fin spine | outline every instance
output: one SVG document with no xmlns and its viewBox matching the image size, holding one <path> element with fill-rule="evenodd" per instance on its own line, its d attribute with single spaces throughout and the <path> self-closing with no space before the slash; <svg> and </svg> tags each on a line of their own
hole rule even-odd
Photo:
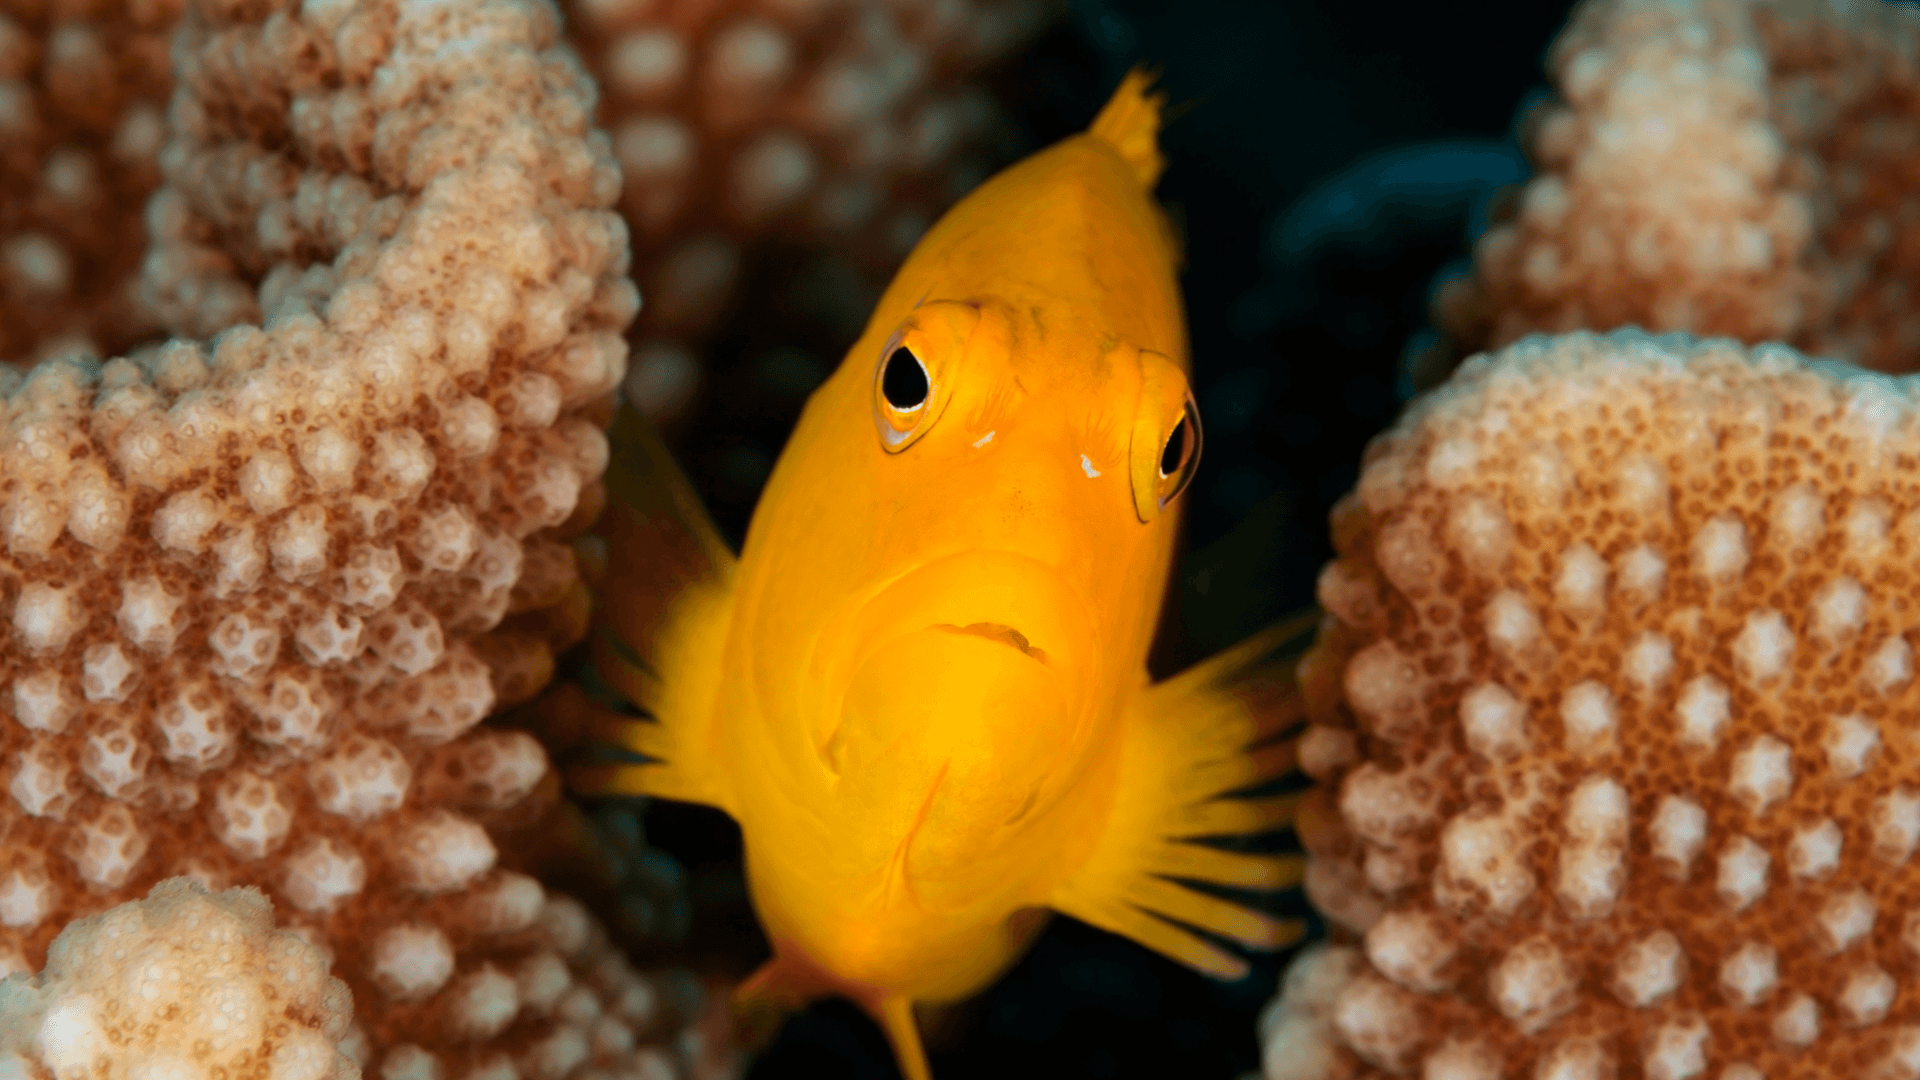
<svg viewBox="0 0 1920 1080">
<path fill-rule="evenodd" d="M 1141 64 L 1130 70 L 1089 128 L 1089 133 L 1112 148 L 1131 166 L 1145 189 L 1152 189 L 1164 170 L 1166 162 L 1157 142 L 1166 94 L 1162 92 L 1148 92 L 1158 76 Z"/>
</svg>

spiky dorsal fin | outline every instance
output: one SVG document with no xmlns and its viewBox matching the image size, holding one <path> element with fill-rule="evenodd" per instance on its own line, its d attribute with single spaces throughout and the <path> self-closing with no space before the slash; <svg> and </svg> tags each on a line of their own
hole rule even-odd
<svg viewBox="0 0 1920 1080">
<path fill-rule="evenodd" d="M 1156 183 L 1165 166 L 1165 159 L 1157 143 L 1165 92 L 1148 92 L 1156 77 L 1142 66 L 1130 70 L 1089 128 L 1089 134 L 1111 146 L 1133 168 L 1143 187 L 1150 190 Z"/>
</svg>

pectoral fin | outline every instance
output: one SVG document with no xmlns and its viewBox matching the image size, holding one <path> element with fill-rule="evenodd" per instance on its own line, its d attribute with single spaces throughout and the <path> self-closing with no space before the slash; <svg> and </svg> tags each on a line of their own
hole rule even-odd
<svg viewBox="0 0 1920 1080">
<path fill-rule="evenodd" d="M 608 506 L 595 530 L 608 544 L 608 569 L 598 604 L 593 646 L 594 673 L 630 705 L 631 718 L 601 717 L 598 737 L 648 760 L 638 764 L 596 765 L 573 770 L 569 780 L 580 793 L 641 793 L 727 808 L 727 794 L 712 749 L 713 707 L 731 609 L 733 571 L 736 562 L 652 424 L 629 406 L 623 406 L 609 434 Z"/>
<path fill-rule="evenodd" d="M 1185 885 L 1184 881 L 1250 889 L 1281 889 L 1298 883 L 1303 868 L 1297 857 L 1229 851 L 1195 840 L 1272 830 L 1291 820 L 1292 797 L 1236 798 L 1229 795 L 1285 774 L 1294 767 L 1294 742 L 1284 735 L 1303 721 L 1292 672 L 1295 655 L 1285 647 L 1303 639 L 1315 620 L 1303 616 L 1274 627 L 1168 681 L 1148 688 L 1126 714 L 1120 784 L 1111 815 L 1086 864 L 1055 893 L 1050 906 L 1081 920 L 1128 937 L 1218 978 L 1239 978 L 1247 969 L 1246 961 L 1193 932 L 1196 928 L 1255 949 L 1275 949 L 1297 939 L 1303 928 Z"/>
</svg>

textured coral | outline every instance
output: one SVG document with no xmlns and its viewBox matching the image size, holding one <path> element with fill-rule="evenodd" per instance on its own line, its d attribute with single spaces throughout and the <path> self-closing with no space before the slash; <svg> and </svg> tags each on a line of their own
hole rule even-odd
<svg viewBox="0 0 1920 1080">
<path fill-rule="evenodd" d="M 983 177 L 1003 151 L 1004 123 L 973 75 L 1034 36 L 1055 6 L 1046 0 L 973 0 L 903 4 L 858 0 L 642 3 L 586 0 L 568 5 L 566 30 L 604 90 L 604 117 L 626 180 L 620 208 L 637 234 L 637 265 L 650 299 L 628 395 L 662 415 L 684 408 L 700 375 L 690 345 L 718 314 L 742 271 L 744 245 L 771 232 L 833 244 L 884 275 L 937 212 Z M 166 43 L 181 10 L 181 0 L 8 0 L 0 7 L 0 213 L 0 359 L 28 361 L 73 353 L 110 357 L 138 345 L 160 326 L 153 307 L 168 310 L 165 282 L 148 273 L 149 295 L 136 290 L 148 195 L 158 186 L 164 110 L 172 79 Z M 224 326 L 217 315 L 197 327 L 203 335 Z"/>
<path fill-rule="evenodd" d="M 1548 65 L 1562 98 L 1532 119 L 1525 141 L 1539 173 L 1515 203 L 1511 219 L 1487 231 L 1476 249 L 1474 274 L 1444 287 L 1436 299 L 1436 316 L 1465 350 L 1504 345 L 1531 331 L 1607 330 L 1622 326 L 1732 336 L 1750 343 L 1781 338 L 1806 351 L 1896 372 L 1920 367 L 1920 206 L 1909 196 L 1920 173 L 1920 9 L 1878 0 L 1833 4 L 1805 0 L 1587 0 L 1552 47 Z"/>
<path fill-rule="evenodd" d="M 13 362 L 75 352 L 109 356 L 131 346 L 155 326 L 133 297 L 132 283 L 144 248 L 142 212 L 146 197 L 160 184 L 158 158 L 164 136 L 163 112 L 172 81 L 167 51 L 169 34 L 180 12 L 180 0 L 8 0 L 0 5 L 0 353 Z"/>
<path fill-rule="evenodd" d="M 1920 617 L 1920 384 L 1802 360 L 1785 348 L 1622 333 L 1532 339 L 1470 362 L 1371 446 L 1357 490 L 1333 512 L 1334 560 L 1319 579 L 1327 620 L 1300 673 L 1314 723 L 1301 740 L 1301 766 L 1319 781 L 1300 811 L 1310 897 L 1348 941 L 1305 954 L 1264 1022 L 1269 1080 L 1421 1075 L 1428 1080 L 1648 1078 L 1920 1077 L 1920 861 L 1920 765 L 1907 720 L 1920 702 L 1912 642 Z"/>
<path fill-rule="evenodd" d="M 863 255 L 869 271 L 888 273 L 939 211 L 986 176 L 998 155 L 1002 124 L 992 99 L 969 79 L 983 66 L 1006 56 L 1038 32 L 1053 6 L 1048 0 L 736 0 L 571 0 L 565 6 L 585 59 L 603 87 L 603 114 L 625 181 L 621 207 L 634 232 L 636 274 L 647 297 L 629 395 L 655 414 L 671 413 L 688 399 L 696 373 L 687 343 L 710 327 L 740 276 L 745 243 L 773 232 Z"/>
<path fill-rule="evenodd" d="M 47 968 L 37 976 L 16 975 L 0 984 L 0 1072 L 9 1058 L 28 1076 L 76 1080 L 128 1080 L 148 1076 L 201 1077 L 261 1075 L 273 1080 L 360 1080 L 360 1068 L 338 1048 L 352 1021 L 352 998 L 344 983 L 328 975 L 326 954 L 294 933 L 274 930 L 270 904 L 257 889 L 234 889 L 210 895 L 198 883 L 180 877 L 157 885 L 148 897 L 69 924 L 50 949 Z"/>
<path fill-rule="evenodd" d="M 37 968 L 62 924 L 137 897 L 170 875 L 263 889 L 297 932 L 324 948 L 361 1007 L 349 1050 L 387 1080 L 479 1075 L 491 1080 L 673 1072 L 674 1056 L 642 1045 L 670 1033 L 673 1009 L 611 949 L 581 906 L 499 866 L 491 829 L 536 819 L 556 787 L 545 754 L 529 735 L 479 724 L 494 709 L 530 698 L 552 673 L 552 653 L 583 633 L 587 603 L 568 538 L 594 516 L 607 447 L 597 423 L 625 369 L 623 331 L 637 308 L 610 140 L 591 126 L 595 90 L 541 1 L 207 3 L 188 8 L 173 46 L 176 83 L 140 279 L 142 301 L 180 338 L 126 360 L 61 360 L 8 379 L 0 465 L 0 596 L 10 635 L 0 672 L 0 970 Z"/>
</svg>

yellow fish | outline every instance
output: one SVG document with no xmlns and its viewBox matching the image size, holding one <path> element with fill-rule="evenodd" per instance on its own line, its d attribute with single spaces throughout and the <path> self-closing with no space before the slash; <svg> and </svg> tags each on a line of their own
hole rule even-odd
<svg viewBox="0 0 1920 1080">
<path fill-rule="evenodd" d="M 1151 684 L 1145 662 L 1170 572 L 1179 503 L 1200 456 L 1201 424 L 1190 390 L 1175 241 L 1150 191 L 1164 165 L 1157 143 L 1161 99 L 1133 72 L 1088 130 L 1005 170 L 955 206 L 918 243 L 838 371 L 812 396 L 760 499 L 739 558 L 730 556 L 651 429 L 629 413 L 615 425 L 610 508 L 601 525 L 613 563 L 604 591 L 599 671 L 646 716 L 603 722 L 602 733 L 647 761 L 576 771 L 578 790 L 648 794 L 720 807 L 741 825 L 751 897 L 776 956 L 742 988 L 743 999 L 788 1005 L 835 992 L 855 1000 L 885 1029 L 907 1078 L 929 1078 L 912 1008 L 971 996 L 1015 962 L 1051 908 L 1120 934 L 1219 977 L 1238 977 L 1246 963 L 1195 930 L 1263 949 L 1291 941 L 1299 929 L 1182 882 L 1278 889 L 1299 880 L 1296 860 L 1228 851 L 1192 839 L 1269 830 L 1289 819 L 1289 799 L 1225 797 L 1291 770 L 1299 708 L 1278 649 L 1302 628 L 1282 625 L 1163 684 Z"/>
</svg>

